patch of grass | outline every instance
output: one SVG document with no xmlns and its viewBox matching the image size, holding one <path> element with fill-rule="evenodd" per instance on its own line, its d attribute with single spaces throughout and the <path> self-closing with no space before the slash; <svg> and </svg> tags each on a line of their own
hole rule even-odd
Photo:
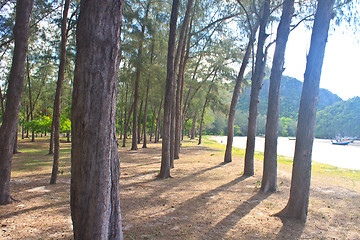
<svg viewBox="0 0 360 240">
<path fill-rule="evenodd" d="M 293 164 L 293 160 L 292 158 L 280 155 L 278 155 L 278 163 L 289 165 L 292 165 Z"/>
<path fill-rule="evenodd" d="M 28 173 L 38 171 L 47 171 L 52 167 L 53 161 L 53 155 L 48 155 L 49 147 L 49 137 L 43 138 L 37 138 L 35 142 L 31 142 L 27 139 L 19 139 L 19 151 L 22 153 L 14 155 L 13 159 L 13 163 L 12 172 L 16 174 L 12 176 L 20 176 L 25 173 Z M 71 144 L 62 142 L 60 144 L 60 153 L 59 170 L 64 173 L 70 170 L 66 170 L 70 164 L 70 160 Z"/>
<path fill-rule="evenodd" d="M 67 154 L 65 153 L 71 154 L 71 147 L 67 147 L 69 148 L 64 148 L 60 149 L 60 153 L 63 154 Z"/>
<path fill-rule="evenodd" d="M 204 136 L 203 139 L 203 145 L 207 146 L 207 147 L 219 149 L 219 153 L 221 151 L 224 155 L 225 148 L 226 150 L 226 145 L 219 143 L 215 140 L 209 138 L 212 136 Z M 240 148 L 233 147 L 233 151 L 232 151 L 234 155 L 243 155 L 245 154 L 245 150 Z"/>
<path fill-rule="evenodd" d="M 319 174 L 327 176 L 332 176 L 338 178 L 343 178 L 348 180 L 360 182 L 360 171 L 358 170 L 354 170 L 336 167 L 334 166 L 313 162 L 312 165 L 312 169 L 313 173 Z"/>
<path fill-rule="evenodd" d="M 35 148 L 31 148 L 31 146 L 27 146 L 26 148 L 21 148 L 20 151 L 22 153 L 40 154 L 44 155 L 48 154 L 48 149 L 41 149 Z"/>
</svg>

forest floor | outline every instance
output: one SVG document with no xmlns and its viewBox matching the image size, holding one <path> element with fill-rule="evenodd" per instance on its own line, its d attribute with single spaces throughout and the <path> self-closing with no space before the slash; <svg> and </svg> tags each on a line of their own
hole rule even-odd
<svg viewBox="0 0 360 240">
<path fill-rule="evenodd" d="M 180 159 L 175 161 L 175 168 L 171 171 L 172 179 L 156 180 L 160 165 L 161 155 L 161 145 L 150 143 L 146 149 L 142 149 L 140 144 L 138 151 L 131 151 L 126 148 L 119 148 L 121 163 L 121 177 L 120 181 L 121 205 L 124 234 L 124 239 L 202 239 L 210 240 L 233 239 L 360 239 L 360 172 L 316 164 L 313 165 L 313 169 L 308 221 L 304 224 L 296 220 L 278 218 L 273 216 L 285 206 L 289 197 L 291 173 L 291 160 L 282 158 L 279 162 L 278 171 L 279 190 L 271 194 L 264 194 L 260 190 L 262 167 L 261 154 L 257 154 L 255 164 L 256 174 L 252 177 L 242 177 L 243 150 L 235 150 L 232 163 L 222 165 L 224 148 L 209 140 L 203 145 L 197 145 L 195 141 L 188 140 L 183 143 Z M 72 239 L 72 224 L 69 205 L 70 171 L 70 143 L 62 142 L 60 173 L 57 185 L 49 185 L 52 162 L 52 156 L 47 155 L 48 147 L 47 139 L 38 138 L 34 144 L 27 140 L 19 140 L 19 149 L 22 153 L 14 155 L 11 185 L 11 194 L 16 201 L 8 205 L 0 206 L 0 224 L 1 228 L 0 239 Z"/>
</svg>

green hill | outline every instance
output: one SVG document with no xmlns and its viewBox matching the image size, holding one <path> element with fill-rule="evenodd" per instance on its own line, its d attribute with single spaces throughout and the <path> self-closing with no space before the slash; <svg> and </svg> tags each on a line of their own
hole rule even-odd
<svg viewBox="0 0 360 240">
<path fill-rule="evenodd" d="M 279 135 L 286 136 L 295 136 L 296 132 L 296 124 L 302 88 L 302 82 L 294 78 L 284 76 L 281 85 L 280 116 L 279 131 Z M 243 94 L 240 96 L 237 108 L 235 123 L 240 129 L 240 135 L 246 135 L 247 129 L 247 119 L 248 111 L 251 91 L 250 86 L 245 89 Z M 268 96 L 270 81 L 268 78 L 263 81 L 263 86 L 260 92 L 259 103 L 258 134 L 265 134 L 265 129 L 266 118 L 268 103 Z M 325 89 L 320 89 L 319 96 L 318 111 L 324 110 L 324 109 L 337 103 L 345 103 L 342 99 L 336 95 Z M 325 126 L 323 132 L 327 131 Z"/>
<path fill-rule="evenodd" d="M 331 138 L 335 136 L 342 136 L 355 137 L 360 138 L 360 97 L 355 97 L 344 102 L 339 102 L 320 111 L 318 111 L 317 115 L 316 136 L 320 138 Z"/>
<path fill-rule="evenodd" d="M 317 118 L 316 135 L 317 138 L 333 138 L 337 136 L 360 137 L 360 98 L 358 97 L 344 101 L 338 96 L 325 89 L 320 89 L 319 94 L 319 98 Z M 280 114 L 279 131 L 279 135 L 284 136 L 295 136 L 296 132 L 298 111 L 302 88 L 302 82 L 294 78 L 284 76 L 282 80 L 281 87 Z M 240 96 L 235 117 L 235 135 L 247 135 L 248 113 L 251 89 L 249 85 Z M 259 103 L 259 112 L 257 134 L 261 135 L 265 134 L 265 127 L 268 102 L 269 80 L 268 78 L 264 80 L 263 86 L 260 92 Z M 207 130 L 209 134 L 218 134 L 226 132 L 226 119 L 215 115 L 211 117 L 216 120 L 208 126 Z"/>
<path fill-rule="evenodd" d="M 288 118 L 297 119 L 298 110 L 302 88 L 302 82 L 294 78 L 284 76 L 281 83 L 281 89 L 280 112 L 280 117 L 284 117 Z M 319 94 L 320 99 L 318 105 L 318 111 L 321 110 L 338 102 L 344 102 L 341 98 L 336 95 L 325 89 L 320 89 Z M 266 115 L 268 102 L 268 96 L 270 81 L 268 78 L 264 80 L 262 90 L 261 88 L 260 94 L 259 105 L 260 115 Z M 237 108 L 244 112 L 248 112 L 250 97 L 250 92 L 251 90 L 249 86 L 245 91 L 245 93 L 241 96 L 240 96 Z"/>
</svg>

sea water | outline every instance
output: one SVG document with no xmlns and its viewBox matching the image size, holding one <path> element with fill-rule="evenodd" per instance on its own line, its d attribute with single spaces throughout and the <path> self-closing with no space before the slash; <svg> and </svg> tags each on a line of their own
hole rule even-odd
<svg viewBox="0 0 360 240">
<path fill-rule="evenodd" d="M 347 145 L 332 145 L 331 140 L 325 139 L 315 139 L 314 141 L 312 155 L 312 161 L 327 164 L 338 167 L 351 169 L 360 170 L 360 141 L 356 141 Z M 278 155 L 281 155 L 293 158 L 294 155 L 295 145 L 296 140 L 290 140 L 286 137 L 278 137 Z M 245 149 L 246 145 L 247 137 L 234 137 L 233 146 L 236 147 Z M 255 147 L 255 151 L 264 152 L 265 137 L 256 137 Z M 227 140 L 227 136 L 217 136 L 212 138 L 218 142 L 226 145 Z"/>
</svg>

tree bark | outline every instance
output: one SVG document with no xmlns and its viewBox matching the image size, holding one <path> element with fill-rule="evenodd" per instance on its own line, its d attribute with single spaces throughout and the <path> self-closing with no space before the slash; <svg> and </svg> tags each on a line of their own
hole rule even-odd
<svg viewBox="0 0 360 240">
<path fill-rule="evenodd" d="M 175 130 L 176 118 L 175 120 L 176 111 L 175 106 L 176 108 L 176 95 L 175 91 L 176 85 L 175 78 L 174 81 L 173 79 L 174 83 L 172 94 L 173 98 L 172 100 L 171 113 L 170 132 L 170 168 L 174 168 L 174 163 L 175 145 Z"/>
<path fill-rule="evenodd" d="M 119 137 L 120 141 L 122 139 L 123 125 L 123 112 L 124 111 L 120 110 L 121 111 L 120 115 L 119 124 Z"/>
<path fill-rule="evenodd" d="M 17 1 L 16 10 L 16 16 L 14 30 L 15 45 L 10 73 L 8 83 L 7 98 L 5 111 L 3 117 L 3 121 L 0 130 L 0 205 L 11 203 L 10 188 L 10 184 L 11 164 L 13 153 L 14 141 L 18 124 L 22 93 L 24 84 L 25 66 L 25 61 L 28 47 L 29 27 L 30 17 L 33 4 L 33 0 L 24 0 L 22 1 Z"/>
<path fill-rule="evenodd" d="M 295 151 L 293 163 L 293 167 L 289 200 L 285 208 L 276 215 L 280 216 L 301 219 L 304 223 L 307 218 L 310 189 L 311 173 L 311 159 L 313 142 L 315 134 L 316 114 L 318 99 L 319 87 L 322 67 L 330 22 L 333 12 L 334 0 L 318 0 L 318 4 L 313 27 L 309 53 L 307 57 L 307 61 L 302 92 L 300 102 L 298 120 Z"/>
<path fill-rule="evenodd" d="M 134 104 L 132 104 L 130 108 L 129 113 L 127 119 L 125 119 L 124 130 L 123 144 L 122 147 L 125 147 L 126 143 L 128 129 L 130 121 L 130 119 L 133 109 Z"/>
<path fill-rule="evenodd" d="M 19 153 L 18 148 L 18 126 L 17 124 L 15 137 L 14 141 L 14 145 L 13 154 L 15 154 Z"/>
<path fill-rule="evenodd" d="M 264 47 L 265 41 L 268 35 L 266 33 L 266 29 L 269 18 L 270 12 L 270 0 L 266 0 L 263 5 L 261 17 L 259 21 L 260 25 L 256 57 L 255 71 L 252 77 L 251 84 L 251 92 L 248 123 L 247 140 L 246 151 L 245 155 L 244 176 L 250 176 L 254 175 L 254 158 L 255 140 L 257 128 L 258 105 L 259 99 L 259 93 L 261 89 L 264 76 L 264 72 L 266 63 L 266 56 L 264 52 Z"/>
<path fill-rule="evenodd" d="M 171 112 L 171 108 L 174 96 L 172 94 L 174 86 L 174 77 L 175 73 L 174 64 L 174 60 L 176 40 L 176 28 L 178 13 L 179 4 L 179 0 L 173 0 L 171 15 L 170 20 L 170 27 L 168 43 L 167 69 L 166 84 L 165 91 L 164 108 L 163 127 L 163 131 L 162 138 L 163 136 L 162 147 L 162 153 L 160 173 L 157 177 L 164 179 L 170 177 L 170 142 Z"/>
<path fill-rule="evenodd" d="M 52 155 L 54 152 L 54 145 L 53 147 L 54 139 L 54 124 L 52 120 L 51 129 L 49 143 L 49 153 L 47 154 Z"/>
<path fill-rule="evenodd" d="M 261 186 L 261 190 L 265 192 L 273 192 L 277 190 L 277 150 L 278 128 L 280 105 L 280 87 L 284 63 L 285 53 L 287 43 L 290 30 L 290 25 L 294 10 L 294 0 L 284 0 L 281 19 L 277 30 L 276 45 L 270 77 L 270 81 L 268 105 L 266 126 L 265 133 L 265 143 L 263 175 Z"/>
<path fill-rule="evenodd" d="M 4 103 L 4 95 L 2 94 L 2 90 L 0 85 L 0 96 L 1 110 L 2 115 L 4 115 L 5 110 Z"/>
<path fill-rule="evenodd" d="M 176 128 L 175 135 L 175 140 L 174 159 L 179 159 L 179 155 L 180 151 L 182 137 L 183 119 L 183 99 L 184 91 L 185 71 L 186 65 L 189 58 L 191 37 L 192 35 L 190 34 L 192 27 L 192 19 L 191 19 L 189 28 L 187 32 L 188 32 L 186 51 L 185 50 L 185 43 L 183 48 L 182 55 L 179 67 L 178 82 L 178 86 L 176 96 L 176 117 L 175 130 Z"/>
<path fill-rule="evenodd" d="M 138 136 L 137 143 L 140 144 L 141 140 L 141 122 L 142 110 L 143 104 L 143 100 L 142 98 L 140 105 L 140 107 L 138 116 L 137 133 L 138 131 L 137 138 Z"/>
<path fill-rule="evenodd" d="M 155 137 L 155 143 L 159 142 L 160 129 L 161 117 L 161 111 L 163 103 L 164 98 L 162 98 L 161 101 L 158 112 L 156 122 Z"/>
<path fill-rule="evenodd" d="M 154 109 L 152 113 L 152 123 L 150 131 L 149 141 L 151 142 L 152 140 L 154 127 L 155 121 L 156 107 L 154 107 Z M 145 142 L 145 139 L 144 140 Z"/>
<path fill-rule="evenodd" d="M 239 73 L 237 77 L 236 82 L 234 89 L 231 103 L 229 113 L 228 122 L 227 143 L 227 144 L 224 157 L 224 163 L 227 163 L 232 162 L 232 148 L 234 133 L 234 128 L 235 114 L 236 108 L 238 101 L 244 74 L 250 58 L 251 48 L 253 39 L 250 39 L 241 65 Z"/>
<path fill-rule="evenodd" d="M 138 102 L 139 94 L 138 92 L 139 90 L 141 70 L 139 69 L 137 69 L 136 73 L 135 82 L 134 91 L 133 116 L 133 124 L 132 141 L 132 145 L 131 150 L 136 150 L 138 149 L 137 145 L 138 139 L 138 134 L 137 130 L 138 120 L 137 114 L 138 110 Z M 141 53 L 141 49 L 143 48 L 139 48 L 139 56 Z"/>
<path fill-rule="evenodd" d="M 22 124 L 21 131 L 22 139 L 24 139 L 24 132 L 25 134 L 24 129 L 24 119 L 22 120 Z"/>
<path fill-rule="evenodd" d="M 147 123 L 147 119 L 148 105 L 149 97 L 150 83 L 150 79 L 148 79 L 147 82 L 147 86 L 145 102 L 144 116 L 143 127 L 143 144 L 142 148 L 147 148 L 147 135 L 146 137 L 147 131 L 147 126 L 146 128 Z"/>
<path fill-rule="evenodd" d="M 197 116 L 197 112 L 195 112 L 193 119 L 191 131 L 190 139 L 195 139 L 196 131 L 196 124 Z"/>
<path fill-rule="evenodd" d="M 203 106 L 201 118 L 200 120 L 199 135 L 198 145 L 200 145 L 202 142 L 202 135 L 203 121 L 206 109 L 206 107 L 210 99 L 209 98 L 211 92 L 212 86 L 213 88 L 213 83 L 211 83 L 211 86 L 210 86 L 206 96 L 206 98 Z"/>
<path fill-rule="evenodd" d="M 131 111 L 129 114 L 127 112 L 128 89 L 128 84 L 124 83 L 126 86 L 125 96 L 124 113 L 124 122 L 123 126 L 124 125 L 122 129 L 123 129 L 123 143 L 122 147 L 125 147 L 125 145 L 127 137 L 128 122 L 127 121 L 128 118 L 127 118 L 128 114 L 129 116 L 131 115 Z M 132 105 L 129 107 L 132 108 Z"/>
<path fill-rule="evenodd" d="M 74 239 L 123 239 L 121 224 L 119 189 L 119 160 L 116 135 L 116 116 L 117 80 L 121 54 L 120 48 L 122 11 L 123 1 L 119 0 L 83 0 L 81 4 L 77 30 L 77 51 L 73 93 L 72 114 L 71 191 L 71 211 L 74 233 Z"/>
<path fill-rule="evenodd" d="M 174 159 L 179 159 L 180 145 L 180 141 L 179 128 L 181 120 L 181 115 L 178 113 L 181 112 L 180 99 L 182 99 L 182 89 L 181 91 L 182 85 L 182 75 L 181 71 L 183 71 L 185 67 L 184 57 L 185 49 L 186 35 L 188 28 L 193 2 L 193 0 L 188 0 L 185 14 L 181 29 L 177 48 L 177 52 L 175 57 L 174 70 L 176 72 L 178 68 L 179 62 L 183 61 L 180 64 L 178 77 L 176 82 L 174 73 L 174 83 L 176 87 L 174 85 L 174 94 L 172 115 L 171 132 L 171 167 L 174 168 Z"/>
<path fill-rule="evenodd" d="M 32 95 L 31 86 L 30 73 L 30 69 L 28 57 L 26 58 L 27 66 L 27 73 L 28 85 L 29 97 L 29 101 L 30 113 L 31 121 L 35 119 L 33 117 L 33 112 Z M 36 130 L 32 129 L 32 135 L 31 142 L 35 142 L 35 131 Z"/>
<path fill-rule="evenodd" d="M 65 72 L 66 56 L 67 31 L 67 19 L 70 1 L 71 0 L 65 0 L 61 29 L 60 64 L 59 62 L 58 78 L 56 91 L 55 95 L 54 106 L 53 116 L 54 136 L 54 149 L 52 174 L 51 175 L 50 184 L 56 184 L 57 179 L 58 167 L 60 151 L 60 117 L 61 95 L 61 91 L 64 79 Z"/>
<path fill-rule="evenodd" d="M 145 36 L 144 37 L 145 31 L 145 24 L 144 22 L 141 27 L 141 37 L 138 50 L 138 60 L 136 68 L 135 84 L 134 88 L 134 100 L 133 121 L 133 126 L 132 145 L 131 150 L 137 150 L 138 148 L 137 144 L 141 142 L 138 139 L 141 134 L 139 129 L 138 127 L 138 123 L 140 126 L 140 119 L 137 118 L 138 110 L 138 101 L 139 95 L 140 81 L 143 68 L 142 67 L 142 62 L 138 62 L 142 59 L 143 44 Z M 145 14 L 145 22 L 147 21 L 149 11 L 150 7 L 151 1 L 148 1 Z M 141 114 L 141 109 L 139 114 L 140 116 Z"/>
</svg>

